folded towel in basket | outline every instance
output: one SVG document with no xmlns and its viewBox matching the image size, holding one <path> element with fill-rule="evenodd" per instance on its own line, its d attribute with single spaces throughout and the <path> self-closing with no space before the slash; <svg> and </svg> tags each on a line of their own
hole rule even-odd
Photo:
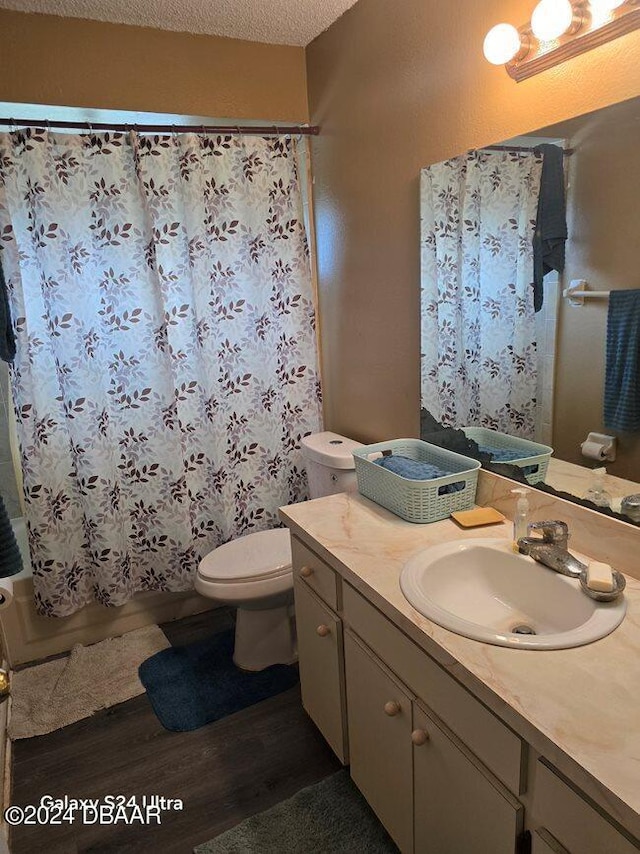
<svg viewBox="0 0 640 854">
<path fill-rule="evenodd" d="M 392 454 L 380 457 L 374 463 L 402 477 L 412 480 L 429 480 L 450 475 L 453 473 L 442 470 L 438 466 L 422 461 L 412 459 L 403 455 Z M 460 491 L 465 488 L 465 480 L 459 482 L 443 485 L 438 489 L 439 494 L 445 494 Z"/>
<path fill-rule="evenodd" d="M 523 457 L 524 453 L 522 450 L 513 450 L 506 448 L 497 448 L 479 445 L 479 450 L 483 453 L 491 455 L 491 462 L 496 463 L 506 463 Z M 535 474 L 539 469 L 539 464 L 520 467 L 525 476 Z"/>
<path fill-rule="evenodd" d="M 494 462 L 506 462 L 521 458 L 528 455 L 521 450 L 517 450 L 480 445 L 478 445 L 480 451 L 491 455 Z"/>
</svg>

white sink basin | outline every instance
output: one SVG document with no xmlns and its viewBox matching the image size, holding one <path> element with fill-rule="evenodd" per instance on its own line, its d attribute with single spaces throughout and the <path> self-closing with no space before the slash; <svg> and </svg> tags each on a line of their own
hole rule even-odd
<svg viewBox="0 0 640 854">
<path fill-rule="evenodd" d="M 584 645 L 606 636 L 622 622 L 626 611 L 624 595 L 612 602 L 596 602 L 583 592 L 578 580 L 561 575 L 526 556 L 513 553 L 511 542 L 501 539 L 476 538 L 453 541 L 424 549 L 408 560 L 401 574 L 400 583 L 403 594 L 415 609 L 434 622 L 458 634 L 491 644 L 526 649 L 556 649 Z M 531 630 L 536 634 L 519 634 L 513 630 L 521 627 Z"/>
</svg>

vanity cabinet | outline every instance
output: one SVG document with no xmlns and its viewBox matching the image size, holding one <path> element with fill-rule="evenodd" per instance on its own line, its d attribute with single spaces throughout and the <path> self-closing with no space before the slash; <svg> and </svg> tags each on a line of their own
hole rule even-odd
<svg viewBox="0 0 640 854">
<path fill-rule="evenodd" d="M 637 841 L 560 774 L 499 717 L 319 556 L 293 536 L 294 584 L 303 705 L 342 762 L 349 763 L 351 776 L 403 854 L 520 854 L 631 854 L 640 851 Z"/>
<path fill-rule="evenodd" d="M 467 690 L 459 684 L 437 663 L 404 634 L 349 584 L 342 583 L 342 613 L 345 623 L 390 669 L 403 684 L 431 710 L 512 793 L 518 795 L 523 792 L 526 769 L 525 746 L 521 739 Z"/>
<path fill-rule="evenodd" d="M 441 854 L 459 854 L 472 851 L 476 854 L 514 854 L 523 824 L 523 808 L 444 726 L 438 723 L 384 664 L 352 633 L 345 630 L 346 677 L 351 776 L 402 852 L 437 852 Z"/>
</svg>

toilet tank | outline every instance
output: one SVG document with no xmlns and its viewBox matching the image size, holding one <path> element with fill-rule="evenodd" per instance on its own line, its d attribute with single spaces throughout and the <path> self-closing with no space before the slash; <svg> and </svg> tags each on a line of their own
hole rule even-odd
<svg viewBox="0 0 640 854">
<path fill-rule="evenodd" d="M 356 491 L 357 487 L 354 460 L 351 452 L 363 444 L 329 431 L 305 436 L 301 442 L 301 448 L 305 463 L 311 499 L 342 492 Z"/>
</svg>

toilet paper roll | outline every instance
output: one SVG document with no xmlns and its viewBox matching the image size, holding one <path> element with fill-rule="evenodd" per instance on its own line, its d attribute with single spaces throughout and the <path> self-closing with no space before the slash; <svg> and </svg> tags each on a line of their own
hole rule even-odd
<svg viewBox="0 0 640 854">
<path fill-rule="evenodd" d="M 602 443 L 591 441 L 586 441 L 581 444 L 582 454 L 587 458 L 602 461 L 606 459 L 608 447 Z"/>
<path fill-rule="evenodd" d="M 13 582 L 11 578 L 0 578 L 0 611 L 9 607 L 13 601 L 14 596 L 13 589 Z"/>
</svg>

